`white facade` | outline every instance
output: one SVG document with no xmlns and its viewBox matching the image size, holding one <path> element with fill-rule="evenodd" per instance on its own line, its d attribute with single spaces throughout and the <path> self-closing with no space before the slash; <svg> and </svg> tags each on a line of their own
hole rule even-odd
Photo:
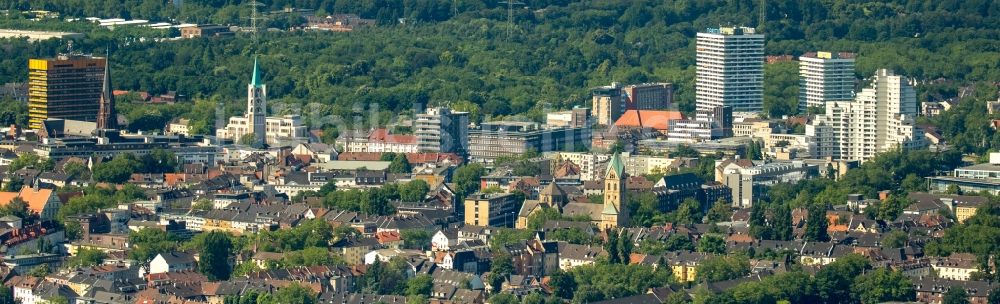
<svg viewBox="0 0 1000 304">
<path fill-rule="evenodd" d="M 269 144 L 275 144 L 287 140 L 301 140 L 306 139 L 307 127 L 303 125 L 301 117 L 297 115 L 287 115 L 279 117 L 266 117 L 266 142 Z M 253 133 L 247 116 L 239 117 L 235 116 L 230 118 L 229 122 L 225 128 L 217 130 L 217 137 L 230 139 L 237 143 L 244 135 Z"/>
<path fill-rule="evenodd" d="M 814 52 L 805 54 L 799 58 L 800 82 L 799 100 L 801 111 L 811 107 L 825 108 L 825 101 L 852 100 L 853 96 L 855 78 L 854 71 L 854 65 L 855 61 L 854 54 L 849 53 Z"/>
<path fill-rule="evenodd" d="M 551 157 L 565 161 L 569 161 L 578 166 L 580 169 L 581 174 L 580 179 L 585 181 L 602 180 L 604 177 L 603 166 L 599 165 L 610 160 L 611 155 L 607 154 L 597 154 L 585 152 L 557 152 Z"/>
<path fill-rule="evenodd" d="M 744 27 L 709 28 L 704 32 L 697 33 L 697 41 L 696 58 L 697 62 L 696 83 L 696 95 L 697 109 L 709 111 L 718 106 L 731 106 L 733 112 L 758 112 L 762 111 L 763 89 L 764 35 L 756 33 L 754 28 Z"/>
<path fill-rule="evenodd" d="M 419 152 L 456 153 L 462 155 L 468 152 L 469 138 L 469 112 L 455 112 L 445 107 L 440 108 L 429 108 L 423 113 L 417 114 L 414 123 L 414 128 Z"/>
<path fill-rule="evenodd" d="M 815 157 L 830 157 L 836 159 L 866 161 L 879 153 L 888 151 L 898 147 L 906 149 L 922 147 L 926 144 L 922 130 L 914 125 L 914 119 L 917 115 L 918 107 L 915 91 L 903 77 L 895 75 L 890 71 L 883 69 L 878 71 L 870 88 L 865 89 L 857 95 L 854 101 L 839 101 L 827 102 L 825 114 L 816 116 L 806 127 L 806 134 L 816 146 Z"/>
<path fill-rule="evenodd" d="M 159 254 L 149 263 L 149 274 L 153 274 L 171 272 L 185 271 L 190 270 L 194 270 L 195 266 L 194 261 L 190 261 L 179 263 L 175 263 L 171 264 L 164 258 L 163 254 Z"/>
</svg>

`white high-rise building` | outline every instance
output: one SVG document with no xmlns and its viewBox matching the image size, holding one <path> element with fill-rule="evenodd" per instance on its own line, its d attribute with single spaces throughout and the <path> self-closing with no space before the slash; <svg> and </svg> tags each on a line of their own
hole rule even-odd
<svg viewBox="0 0 1000 304">
<path fill-rule="evenodd" d="M 721 27 L 708 29 L 704 32 L 697 33 L 697 47 L 696 56 L 697 64 L 696 95 L 697 109 L 709 111 L 719 106 L 730 106 L 733 112 L 758 112 L 762 111 L 763 89 L 764 35 L 756 33 L 754 28 L 746 27 Z"/>
<path fill-rule="evenodd" d="M 852 100 L 853 96 L 855 79 L 855 54 L 851 53 L 811 52 L 799 57 L 800 82 L 799 93 L 800 110 L 804 111 L 810 107 L 824 108 L 827 101 Z"/>
<path fill-rule="evenodd" d="M 455 112 L 446 107 L 440 107 L 438 108 L 429 108 L 423 113 L 417 114 L 414 123 L 417 148 L 420 152 L 447 153 L 455 153 L 461 155 L 466 155 L 468 151 L 469 141 L 469 112 Z"/>
<path fill-rule="evenodd" d="M 862 90 L 853 101 L 827 101 L 825 105 L 825 114 L 817 115 L 806 127 L 806 135 L 816 148 L 814 157 L 832 157 L 833 159 L 866 161 L 877 154 L 897 148 L 910 149 L 925 146 L 923 131 L 914 125 L 914 120 L 917 114 L 918 106 L 915 90 L 904 77 L 894 75 L 890 70 L 880 69 L 869 87 Z"/>
</svg>

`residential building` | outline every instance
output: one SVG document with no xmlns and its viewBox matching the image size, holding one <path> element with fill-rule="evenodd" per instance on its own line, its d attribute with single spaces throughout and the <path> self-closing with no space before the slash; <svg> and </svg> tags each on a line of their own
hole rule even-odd
<svg viewBox="0 0 1000 304">
<path fill-rule="evenodd" d="M 267 145 L 277 145 L 284 142 L 295 141 L 303 142 L 306 138 L 307 129 L 299 115 L 287 115 L 279 117 L 266 117 L 266 103 L 267 95 L 266 85 L 262 82 L 257 61 L 255 59 L 252 80 L 248 85 L 247 110 L 245 115 L 230 117 L 229 122 L 225 128 L 217 129 L 216 137 L 228 139 L 241 144 L 248 144 L 255 147 L 263 147 Z M 245 137 L 252 134 L 252 138 Z M 246 140 L 250 142 L 240 142 Z"/>
<path fill-rule="evenodd" d="M 706 29 L 706 31 L 697 33 L 696 50 L 696 103 L 699 110 L 710 110 L 719 106 L 731 106 L 733 112 L 758 112 L 762 111 L 763 89 L 764 42 L 764 35 L 749 27 L 722 27 Z"/>
<path fill-rule="evenodd" d="M 149 262 L 149 274 L 153 274 L 171 272 L 192 271 L 196 271 L 196 262 L 194 257 L 190 254 L 182 252 L 173 251 L 173 252 L 160 253 Z"/>
<path fill-rule="evenodd" d="M 42 220 L 50 220 L 55 218 L 62 205 L 61 200 L 54 190 L 50 189 L 39 188 L 37 187 L 23 186 L 19 192 L 0 192 L 0 206 L 5 206 L 16 199 L 20 200 L 26 203 L 28 207 L 28 211 L 38 215 Z"/>
<path fill-rule="evenodd" d="M 826 101 L 850 100 L 854 98 L 855 71 L 854 67 L 855 57 L 854 53 L 810 52 L 799 57 L 799 70 L 800 78 L 799 91 L 800 113 L 809 108 L 818 108 L 825 109 Z"/>
<path fill-rule="evenodd" d="M 621 83 L 615 82 L 608 86 L 603 86 L 592 89 L 592 115 L 596 117 L 595 123 L 599 125 L 610 126 L 621 116 L 624 109 L 624 101 Z"/>
<path fill-rule="evenodd" d="M 431 152 L 454 153 L 461 155 L 466 155 L 468 151 L 469 141 L 469 112 L 455 112 L 446 107 L 439 107 L 437 108 L 429 108 L 423 113 L 417 114 L 414 123 L 414 128 L 419 152 Z"/>
<path fill-rule="evenodd" d="M 997 284 L 986 281 L 962 281 L 939 278 L 931 276 L 921 277 L 911 279 L 916 295 L 916 301 L 920 303 L 942 303 L 946 293 L 953 288 L 964 290 L 967 298 L 965 303 L 974 304 L 989 304 L 989 293 L 997 291 Z"/>
<path fill-rule="evenodd" d="M 589 121 L 591 113 L 589 108 L 575 108 L 571 110 L 555 112 L 551 112 L 546 115 L 546 127 L 563 127 L 576 128 L 583 127 L 590 128 L 590 121 Z"/>
<path fill-rule="evenodd" d="M 580 179 L 584 181 L 595 181 L 603 178 L 602 168 L 601 164 L 605 163 L 610 159 L 611 155 L 607 154 L 601 154 L 585 152 L 559 152 L 551 154 L 550 158 L 556 159 L 556 163 L 560 163 L 563 161 L 569 161 L 579 167 L 580 171 Z"/>
<path fill-rule="evenodd" d="M 664 110 L 669 109 L 673 101 L 673 87 L 671 83 L 642 83 L 644 84 L 629 85 L 624 88 L 624 93 L 625 109 L 630 110 Z"/>
<path fill-rule="evenodd" d="M 29 96 L 28 104 L 29 128 L 34 129 L 41 127 L 42 121 L 51 118 L 58 118 L 92 122 L 96 121 L 104 82 L 104 73 L 107 62 L 106 58 L 96 57 L 77 53 L 73 54 L 61 54 L 55 58 L 43 59 L 30 59 L 28 63 L 28 86 Z"/>
<path fill-rule="evenodd" d="M 511 193 L 505 193 L 501 194 L 476 194 L 465 198 L 464 207 L 465 225 L 500 227 L 514 227 L 516 220 L 518 211 L 523 201 L 519 199 L 519 196 Z"/>
<path fill-rule="evenodd" d="M 937 275 L 937 277 L 949 280 L 969 281 L 973 273 L 979 272 L 977 259 L 973 254 L 965 253 L 954 253 L 947 257 L 941 257 L 933 258 L 931 262 L 932 269 Z"/>
<path fill-rule="evenodd" d="M 661 156 L 637 155 L 630 155 L 624 154 L 623 158 L 625 165 L 625 172 L 631 176 L 639 176 L 651 174 L 661 174 L 669 172 L 673 168 L 675 168 L 675 162 L 680 160 Z"/>
<path fill-rule="evenodd" d="M 854 101 L 827 101 L 824 115 L 818 115 L 806 125 L 806 135 L 810 137 L 816 146 L 815 157 L 866 161 L 879 153 L 899 148 L 908 149 L 921 147 L 926 144 L 922 130 L 914 124 L 918 106 L 915 91 L 905 78 L 893 74 L 890 70 L 881 69 L 877 73 L 870 86 L 857 95 Z"/>
<path fill-rule="evenodd" d="M 344 137 L 343 142 L 346 152 L 358 152 L 381 153 L 389 152 L 396 153 L 418 153 L 417 137 L 413 135 L 409 135 L 391 134 L 391 130 L 384 128 L 372 129 L 365 137 L 357 137 L 348 135 Z"/>
<path fill-rule="evenodd" d="M 499 121 L 482 123 L 480 129 L 469 130 L 469 156 L 472 161 L 490 163 L 499 157 L 510 156 L 519 156 L 531 151 L 537 153 L 553 151 L 577 150 L 578 147 L 589 149 L 591 142 L 591 129 L 587 127 L 576 127 L 542 128 L 538 123 L 528 122 Z"/>
</svg>

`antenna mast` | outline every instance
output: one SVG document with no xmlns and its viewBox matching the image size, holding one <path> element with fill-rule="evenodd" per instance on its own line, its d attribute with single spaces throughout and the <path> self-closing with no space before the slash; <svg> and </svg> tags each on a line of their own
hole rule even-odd
<svg viewBox="0 0 1000 304">
<path fill-rule="evenodd" d="M 756 31 L 759 32 L 763 32 L 764 24 L 765 26 L 766 16 L 766 0 L 761 0 L 758 25 Z"/>
<path fill-rule="evenodd" d="M 254 41 L 255 46 L 258 42 L 258 34 L 259 30 L 258 26 L 258 20 L 262 20 L 266 19 L 259 15 L 258 7 L 264 5 L 256 1 L 252 1 L 247 4 L 252 7 L 251 18 L 250 16 L 251 22 L 251 31 L 253 41 Z"/>
<path fill-rule="evenodd" d="M 501 4 L 507 4 L 508 8 L 507 24 L 506 37 L 508 43 L 512 34 L 513 24 L 513 9 L 514 5 L 524 5 L 525 3 L 515 0 L 505 0 L 498 3 Z"/>
</svg>

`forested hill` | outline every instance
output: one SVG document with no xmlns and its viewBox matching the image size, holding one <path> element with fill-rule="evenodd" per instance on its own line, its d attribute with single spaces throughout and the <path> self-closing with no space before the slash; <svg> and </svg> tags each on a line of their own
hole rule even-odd
<svg viewBox="0 0 1000 304">
<path fill-rule="evenodd" d="M 450 102 L 454 107 L 474 111 L 477 117 L 524 114 L 537 120 L 549 108 L 563 108 L 587 102 L 589 87 L 618 82 L 667 81 L 675 83 L 681 110 L 693 110 L 694 36 L 697 31 L 723 24 L 757 25 L 759 1 L 618 1 L 524 1 L 528 7 L 515 7 L 513 34 L 507 39 L 506 7 L 492 1 L 452 0 L 371 1 L 367 0 L 276 0 L 264 2 L 268 10 L 291 6 L 326 13 L 355 13 L 382 21 L 382 25 L 349 33 L 266 32 L 261 38 L 261 45 L 255 46 L 248 37 L 151 42 L 128 39 L 126 30 L 96 30 L 76 48 L 100 52 L 111 44 L 116 74 L 116 88 L 160 92 L 175 90 L 193 96 L 216 96 L 237 105 L 248 79 L 254 54 L 259 54 L 272 101 L 297 104 L 315 102 L 324 105 L 316 110 L 326 114 L 346 114 L 357 104 L 378 104 L 386 119 L 410 108 L 413 102 Z M 952 94 L 955 87 L 977 81 L 1000 82 L 1000 1 L 978 0 L 862 1 L 805 0 L 801 1 L 770 1 L 767 5 L 767 53 L 771 55 L 798 54 L 815 49 L 858 52 L 857 77 L 870 76 L 875 69 L 884 67 L 917 79 L 945 79 L 948 85 L 922 88 L 922 96 L 938 96 L 925 92 L 928 88 Z M 54 10 L 69 16 L 117 17 L 229 24 L 248 24 L 249 6 L 233 0 L 184 0 L 180 10 L 163 0 L 0 0 L 0 8 Z M 765 109 L 772 115 L 796 114 L 797 72 L 794 62 L 767 66 Z M 47 42 L 28 46 L 25 41 L 6 41 L 0 51 L 0 82 L 25 80 L 27 57 L 52 55 L 66 49 L 63 43 Z M 407 18 L 407 24 L 396 23 L 397 18 Z M 9 24 L 22 20 L 0 20 Z"/>
</svg>

